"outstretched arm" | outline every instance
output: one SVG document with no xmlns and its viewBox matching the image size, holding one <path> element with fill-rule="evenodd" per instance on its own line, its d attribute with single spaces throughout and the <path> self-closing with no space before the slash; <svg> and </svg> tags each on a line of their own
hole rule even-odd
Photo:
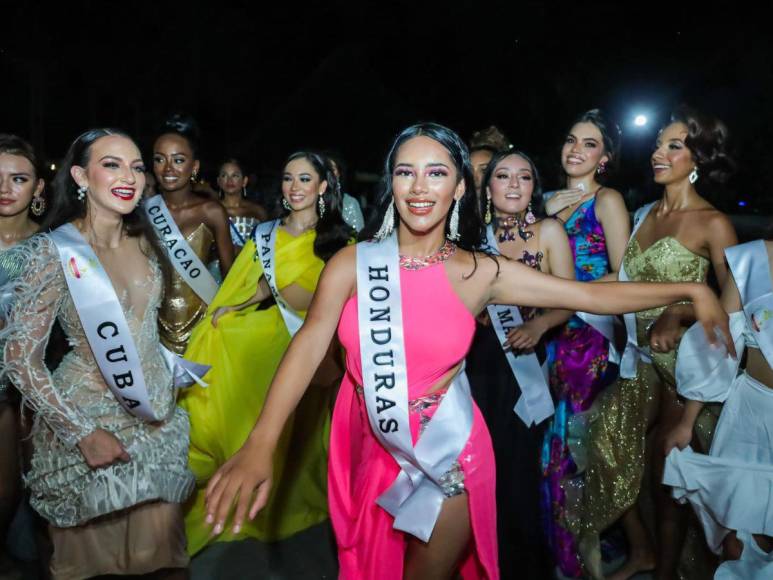
<svg viewBox="0 0 773 580">
<path fill-rule="evenodd" d="M 501 261 L 499 276 L 491 283 L 488 303 L 525 305 L 546 308 L 562 308 L 600 314 L 619 314 L 644 310 L 683 300 L 693 301 L 697 318 L 703 326 L 710 343 L 714 344 L 717 339 L 713 329 L 718 328 L 725 337 L 730 354 L 735 356 L 727 315 L 710 289 L 705 284 L 687 283 L 673 283 L 607 282 L 592 284 L 566 280 L 537 272 L 519 263 L 511 261 Z"/>
<path fill-rule="evenodd" d="M 236 501 L 234 521 L 234 533 L 238 533 L 249 507 L 249 517 L 253 518 L 265 504 L 270 490 L 273 452 L 287 420 L 302 398 L 334 335 L 345 302 L 353 294 L 356 282 L 355 273 L 355 247 L 351 246 L 342 250 L 328 262 L 322 274 L 304 324 L 291 341 L 271 384 L 263 411 L 247 440 L 240 450 L 218 470 L 207 486 L 207 524 L 215 523 L 215 533 L 220 533 L 223 529 L 232 504 Z"/>
</svg>

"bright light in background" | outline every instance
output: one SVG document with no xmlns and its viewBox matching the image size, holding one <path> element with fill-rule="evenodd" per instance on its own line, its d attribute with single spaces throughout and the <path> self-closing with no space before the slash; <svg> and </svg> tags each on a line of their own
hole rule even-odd
<svg viewBox="0 0 773 580">
<path fill-rule="evenodd" d="M 641 114 L 637 115 L 634 119 L 634 125 L 638 127 L 643 127 L 647 124 L 648 120 L 646 116 Z"/>
<path fill-rule="evenodd" d="M 56 170 L 56 166 L 53 162 L 50 166 L 50 170 L 52 171 Z"/>
</svg>

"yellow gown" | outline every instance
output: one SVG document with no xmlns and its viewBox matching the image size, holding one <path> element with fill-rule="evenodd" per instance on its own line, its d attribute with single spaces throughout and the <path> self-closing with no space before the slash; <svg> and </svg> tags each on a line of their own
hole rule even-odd
<svg viewBox="0 0 773 580">
<path fill-rule="evenodd" d="M 254 242 L 250 239 L 240 253 L 204 318 L 194 330 L 184 357 L 213 367 L 204 378 L 209 388 L 196 386 L 183 392 L 180 405 L 189 412 L 191 423 L 189 465 L 197 480 L 196 492 L 187 505 L 185 519 L 189 554 L 195 554 L 212 541 L 229 541 L 250 537 L 265 541 L 279 540 L 327 519 L 327 450 L 329 436 L 331 389 L 310 388 L 288 423 L 276 451 L 273 486 L 268 504 L 253 521 L 246 521 L 240 533 L 235 535 L 228 530 L 216 538 L 210 538 L 211 530 L 204 522 L 206 485 L 217 469 L 242 446 L 262 410 L 270 383 L 291 338 L 276 304 L 264 309 L 251 308 L 226 314 L 219 319 L 217 329 L 211 325 L 212 314 L 219 306 L 242 304 L 254 295 L 262 270 Z M 324 262 L 313 253 L 316 232 L 311 230 L 295 238 L 279 227 L 276 238 L 275 273 L 279 290 L 295 283 L 311 293 L 315 290 Z"/>
</svg>

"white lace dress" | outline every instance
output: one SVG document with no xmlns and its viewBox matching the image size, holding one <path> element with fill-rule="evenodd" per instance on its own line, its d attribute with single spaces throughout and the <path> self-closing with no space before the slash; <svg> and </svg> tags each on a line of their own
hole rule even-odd
<svg viewBox="0 0 773 580">
<path fill-rule="evenodd" d="M 194 479 L 187 466 L 189 423 L 187 414 L 177 406 L 172 377 L 160 353 L 157 320 L 162 288 L 160 267 L 152 260 L 152 276 L 140 284 L 148 285 L 149 302 L 141 321 L 121 296 L 121 302 L 141 360 L 149 396 L 156 416 L 165 418 L 153 425 L 131 415 L 121 407 L 107 387 L 94 359 L 67 288 L 56 248 L 48 235 L 40 234 L 13 248 L 26 265 L 24 273 L 4 286 L 0 291 L 13 293 L 15 299 L 3 305 L 6 324 L 0 331 L 3 358 L 0 362 L 0 379 L 8 378 L 17 386 L 25 402 L 35 409 L 35 421 L 32 432 L 34 451 L 26 482 L 31 491 L 31 506 L 54 526 L 63 528 L 81 525 L 101 516 L 153 500 L 182 503 L 193 489 Z M 120 440 L 132 459 L 128 462 L 97 469 L 89 469 L 76 443 L 98 427 L 111 432 Z M 55 371 L 50 373 L 44 363 L 44 354 L 52 325 L 58 319 L 72 348 Z"/>
</svg>

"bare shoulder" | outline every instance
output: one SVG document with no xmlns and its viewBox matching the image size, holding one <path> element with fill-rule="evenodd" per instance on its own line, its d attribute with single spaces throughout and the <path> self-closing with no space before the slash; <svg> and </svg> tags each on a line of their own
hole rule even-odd
<svg viewBox="0 0 773 580">
<path fill-rule="evenodd" d="M 216 221 L 227 220 L 228 216 L 227 212 L 221 203 L 217 200 L 205 199 L 198 206 L 199 210 L 202 212 L 203 216 L 212 222 Z"/>
<path fill-rule="evenodd" d="M 603 210 L 609 210 L 613 211 L 622 207 L 624 209 L 626 208 L 624 199 L 621 193 L 617 190 L 613 188 L 603 187 L 596 195 L 596 208 Z"/>
<path fill-rule="evenodd" d="M 737 240 L 734 226 L 728 216 L 724 213 L 709 205 L 704 212 L 699 213 L 703 215 L 696 215 L 695 219 L 700 221 L 702 228 L 707 234 L 709 238 L 716 236 L 725 239 L 730 237 Z"/>
<path fill-rule="evenodd" d="M 322 289 L 334 288 L 336 292 L 345 293 L 347 297 L 355 294 L 356 284 L 356 246 L 350 245 L 343 248 L 334 254 L 327 262 L 323 270 L 319 288 Z"/>
<path fill-rule="evenodd" d="M 548 241 L 553 240 L 558 238 L 563 239 L 567 238 L 564 226 L 559 221 L 552 217 L 548 217 L 538 222 L 540 230 L 539 231 L 540 238 Z"/>
</svg>

